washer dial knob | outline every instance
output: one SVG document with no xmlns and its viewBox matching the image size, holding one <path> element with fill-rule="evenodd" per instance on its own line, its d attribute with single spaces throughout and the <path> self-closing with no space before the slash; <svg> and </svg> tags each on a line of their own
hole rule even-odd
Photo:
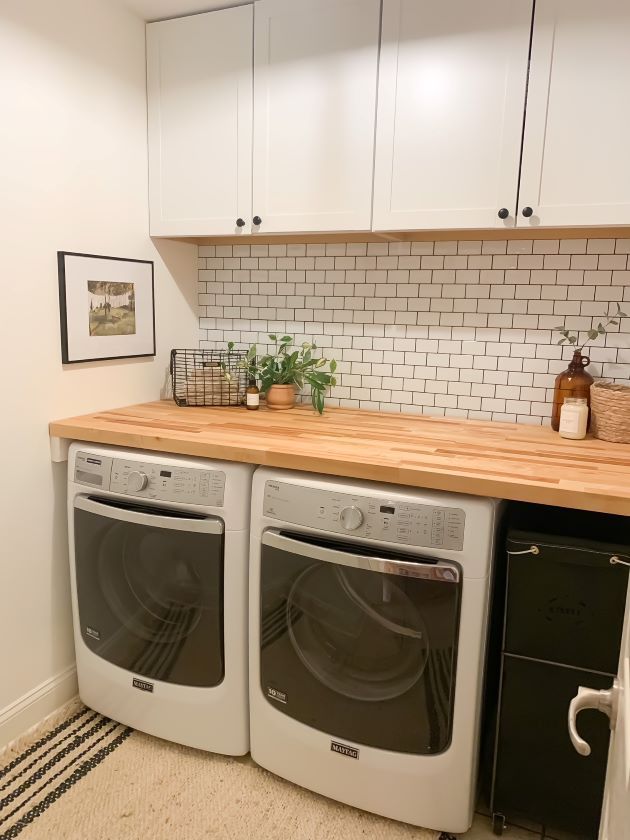
<svg viewBox="0 0 630 840">
<path fill-rule="evenodd" d="M 364 516 L 362 510 L 358 507 L 353 505 L 343 509 L 340 514 L 340 520 L 343 527 L 349 531 L 354 530 L 361 526 L 364 520 Z"/>
<path fill-rule="evenodd" d="M 142 491 L 148 486 L 148 477 L 144 472 L 138 471 L 133 471 L 129 473 L 127 487 L 128 492 L 132 492 L 133 493 Z"/>
</svg>

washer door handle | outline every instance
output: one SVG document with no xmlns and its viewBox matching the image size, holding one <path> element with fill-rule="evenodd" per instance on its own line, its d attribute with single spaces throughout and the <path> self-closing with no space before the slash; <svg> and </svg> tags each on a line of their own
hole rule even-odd
<svg viewBox="0 0 630 840">
<path fill-rule="evenodd" d="M 416 579 L 428 579 L 453 584 L 459 583 L 460 571 L 457 565 L 423 558 L 409 561 L 383 557 L 378 555 L 354 553 L 350 543 L 346 549 L 333 549 L 310 541 L 300 540 L 299 535 L 289 536 L 275 529 L 268 529 L 263 534 L 261 543 L 281 550 L 315 560 L 387 574 L 398 575 Z"/>
<path fill-rule="evenodd" d="M 74 497 L 73 504 L 74 508 L 114 520 L 157 528 L 199 533 L 222 534 L 224 530 L 223 522 L 219 519 L 214 517 L 192 518 L 170 516 L 160 509 L 156 509 L 154 514 L 115 505 L 116 499 L 108 499 L 101 503 L 96 499 L 81 495 Z"/>
</svg>

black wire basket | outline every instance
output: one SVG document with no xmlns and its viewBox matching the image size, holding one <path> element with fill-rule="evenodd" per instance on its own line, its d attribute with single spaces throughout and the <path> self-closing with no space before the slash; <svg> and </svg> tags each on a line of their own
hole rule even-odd
<svg viewBox="0 0 630 840">
<path fill-rule="evenodd" d="M 179 406 L 236 406 L 242 404 L 247 386 L 247 375 L 245 370 L 238 366 L 246 356 L 246 351 L 235 350 L 229 351 L 178 349 L 171 349 L 170 367 L 174 402 Z"/>
</svg>

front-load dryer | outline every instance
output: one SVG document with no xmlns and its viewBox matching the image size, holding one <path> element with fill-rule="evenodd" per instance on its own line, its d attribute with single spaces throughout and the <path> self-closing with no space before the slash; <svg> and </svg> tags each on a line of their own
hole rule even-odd
<svg viewBox="0 0 630 840">
<path fill-rule="evenodd" d="M 80 697 L 87 706 L 130 727 L 182 744 L 219 753 L 241 755 L 249 749 L 247 666 L 247 592 L 249 508 L 252 468 L 245 465 L 121 449 L 76 442 L 70 446 L 68 496 L 71 581 L 76 657 Z"/>
<path fill-rule="evenodd" d="M 253 478 L 250 570 L 250 730 L 252 758 L 260 765 L 286 779 L 324 795 L 374 813 L 444 832 L 465 832 L 471 825 L 475 796 L 492 556 L 500 504 L 494 500 L 259 468 Z"/>
</svg>

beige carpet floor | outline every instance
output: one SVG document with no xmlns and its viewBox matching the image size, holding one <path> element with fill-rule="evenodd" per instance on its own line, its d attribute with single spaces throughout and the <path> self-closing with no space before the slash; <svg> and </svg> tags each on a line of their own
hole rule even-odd
<svg viewBox="0 0 630 840">
<path fill-rule="evenodd" d="M 435 840 L 437 833 L 388 820 L 336 803 L 291 784 L 256 766 L 249 758 L 233 759 L 186 748 L 129 730 L 91 712 L 75 701 L 0 754 L 0 840 L 153 840 L 246 840 L 359 840 Z M 482 840 L 493 837 L 485 821 L 480 818 L 465 840 Z M 510 840 L 533 840 L 534 834 L 510 830 Z"/>
</svg>

